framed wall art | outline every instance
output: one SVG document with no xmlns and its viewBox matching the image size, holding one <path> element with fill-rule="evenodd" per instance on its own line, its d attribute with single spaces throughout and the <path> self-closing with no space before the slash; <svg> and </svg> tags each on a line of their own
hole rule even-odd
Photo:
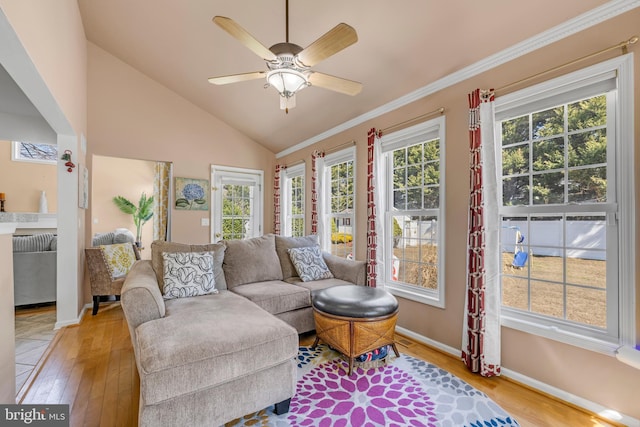
<svg viewBox="0 0 640 427">
<path fill-rule="evenodd" d="M 209 180 L 203 179 L 197 179 L 177 177 L 175 179 L 175 210 L 209 210 L 209 199 L 210 191 Z"/>
</svg>

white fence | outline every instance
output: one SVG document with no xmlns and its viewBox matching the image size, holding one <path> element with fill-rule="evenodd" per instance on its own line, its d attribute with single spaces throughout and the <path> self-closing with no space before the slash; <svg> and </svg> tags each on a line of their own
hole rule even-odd
<svg viewBox="0 0 640 427">
<path fill-rule="evenodd" d="M 522 248 L 532 255 L 553 256 L 563 256 L 563 249 L 566 248 L 566 256 L 573 258 L 604 260 L 606 256 L 606 220 L 592 220 L 590 221 L 564 221 L 565 229 L 563 233 L 563 221 L 531 221 L 527 230 L 527 221 L 503 221 L 503 227 L 501 231 L 501 244 L 504 252 L 514 252 L 516 240 L 516 231 L 519 230 L 525 237 Z"/>
<path fill-rule="evenodd" d="M 537 221 L 531 221 L 528 230 L 526 221 L 503 221 L 501 232 L 502 251 L 514 253 L 515 248 L 516 232 L 518 229 L 525 238 L 522 244 L 522 249 L 533 255 L 548 256 L 562 256 L 566 247 L 566 257 L 599 260 L 606 260 L 606 220 L 592 220 L 588 221 Z M 406 217 L 395 217 L 403 232 L 403 239 L 399 242 L 401 246 L 405 247 L 428 243 L 437 245 L 438 227 L 438 221 L 424 222 L 414 221 Z M 566 228 L 563 232 L 563 223 Z"/>
</svg>

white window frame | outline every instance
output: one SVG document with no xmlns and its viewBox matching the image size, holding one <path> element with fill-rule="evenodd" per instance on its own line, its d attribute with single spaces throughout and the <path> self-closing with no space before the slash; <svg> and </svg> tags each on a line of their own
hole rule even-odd
<svg viewBox="0 0 640 427">
<path fill-rule="evenodd" d="M 567 328 L 567 322 L 516 311 L 502 308 L 501 325 L 610 355 L 621 345 L 635 345 L 635 203 L 634 180 L 628 178 L 634 175 L 634 157 L 633 54 L 627 54 L 511 94 L 496 98 L 495 104 L 496 118 L 496 138 L 500 137 L 499 122 L 509 117 L 515 117 L 535 110 L 526 106 L 536 105 L 535 111 L 555 105 L 552 98 L 571 93 L 580 94 L 585 88 L 600 85 L 606 88 L 606 81 L 616 76 L 617 92 L 607 98 L 609 103 L 613 97 L 615 115 L 612 128 L 607 130 L 608 138 L 615 137 L 616 160 L 614 174 L 608 174 L 610 181 L 616 185 L 614 200 L 618 207 L 617 217 L 618 223 L 618 265 L 617 311 L 613 318 L 617 323 L 617 337 L 594 333 L 587 328 Z M 501 150 L 498 150 L 498 164 L 501 165 Z M 501 212 L 511 215 L 508 209 L 501 208 Z M 609 221 L 616 221 L 615 214 L 609 216 Z M 611 318 L 608 305 L 607 320 Z M 501 141 L 497 138 L 496 143 L 498 147 Z"/>
<path fill-rule="evenodd" d="M 385 198 L 382 209 L 384 213 L 384 233 L 381 247 L 384 258 L 381 278 L 386 289 L 395 295 L 425 304 L 441 308 L 445 308 L 445 233 L 446 227 L 445 220 L 446 216 L 445 207 L 445 150 L 446 143 L 445 136 L 446 124 L 445 115 L 384 136 L 380 140 L 383 156 L 383 162 L 382 173 L 385 178 L 385 187 L 382 192 Z M 430 209 L 426 215 L 436 214 L 438 218 L 438 234 L 437 238 L 438 246 L 438 289 L 434 290 L 420 287 L 415 285 L 392 280 L 393 246 L 393 216 L 398 212 L 393 210 L 393 161 L 392 154 L 394 150 L 417 144 L 417 143 L 438 138 L 440 151 L 439 166 L 440 175 L 439 190 L 439 205 L 437 209 Z M 416 214 L 424 215 L 425 210 L 421 210 Z"/>
<path fill-rule="evenodd" d="M 322 169 L 318 173 L 322 175 L 321 184 L 320 202 L 322 205 L 322 221 L 320 243 L 322 250 L 331 253 L 331 229 L 330 222 L 332 217 L 338 216 L 350 219 L 350 223 L 352 228 L 352 235 L 354 238 L 357 234 L 356 213 L 356 193 L 357 189 L 356 168 L 356 153 L 355 146 L 325 155 Z M 354 190 L 353 211 L 349 214 L 344 214 L 338 215 L 330 213 L 331 201 L 331 166 L 349 161 L 353 161 L 353 186 Z M 355 257 L 356 245 L 355 237 L 352 243 L 352 253 Z"/>
<path fill-rule="evenodd" d="M 300 164 L 288 167 L 281 171 L 281 182 L 283 182 L 283 194 L 281 195 L 280 206 L 282 230 L 283 236 L 292 236 L 292 219 L 302 219 L 304 224 L 306 212 L 305 197 L 306 199 L 306 192 L 305 163 Z M 292 188 L 292 180 L 298 177 L 302 177 L 303 181 L 303 191 L 302 208 L 303 214 L 292 214 L 291 194 Z M 303 235 L 307 234 L 303 228 Z"/>
<path fill-rule="evenodd" d="M 12 144 L 11 149 L 11 160 L 14 161 L 52 165 L 57 164 L 57 159 L 53 160 L 39 159 L 35 159 L 21 156 L 20 144 L 24 141 L 11 141 Z M 54 144 L 40 142 L 34 144 L 44 145 L 57 146 Z"/>
<path fill-rule="evenodd" d="M 258 193 L 253 199 L 251 208 L 252 212 L 251 220 L 252 224 L 251 233 L 244 238 L 258 237 L 262 235 L 263 231 L 263 224 L 264 212 L 263 214 L 264 196 L 263 192 L 264 172 L 261 170 L 249 169 L 225 166 L 211 165 L 211 184 L 212 182 L 211 195 L 212 205 L 210 211 L 211 232 L 210 241 L 215 242 L 222 238 L 222 210 L 223 204 L 221 188 L 225 185 L 246 185 L 255 187 Z"/>
</svg>

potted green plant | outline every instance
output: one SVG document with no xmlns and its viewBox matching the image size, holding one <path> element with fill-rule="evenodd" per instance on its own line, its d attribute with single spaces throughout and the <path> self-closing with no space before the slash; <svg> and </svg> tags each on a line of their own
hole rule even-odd
<svg viewBox="0 0 640 427">
<path fill-rule="evenodd" d="M 153 196 L 147 198 L 146 194 L 143 192 L 140 198 L 137 206 L 123 196 L 116 196 L 112 199 L 115 204 L 123 213 L 132 215 L 134 224 L 136 227 L 136 244 L 138 247 L 142 247 L 141 237 L 142 227 L 147 221 L 153 217 L 153 203 L 154 199 Z"/>
</svg>

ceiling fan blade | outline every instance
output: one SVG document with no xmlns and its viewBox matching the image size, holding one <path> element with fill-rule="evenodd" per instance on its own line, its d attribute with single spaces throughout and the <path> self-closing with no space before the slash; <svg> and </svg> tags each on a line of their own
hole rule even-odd
<svg viewBox="0 0 640 427">
<path fill-rule="evenodd" d="M 255 72 L 245 73 L 216 77 L 212 77 L 207 80 L 211 83 L 218 85 L 222 85 L 239 82 L 245 81 L 252 80 L 264 77 L 267 73 L 264 71 L 259 71 Z"/>
<path fill-rule="evenodd" d="M 221 16 L 215 16 L 212 21 L 256 54 L 265 60 L 270 61 L 274 61 L 278 58 L 269 49 L 262 44 L 236 22 L 229 18 Z"/>
<path fill-rule="evenodd" d="M 310 67 L 331 56 L 353 44 L 358 40 L 356 32 L 354 28 L 344 23 L 340 23 L 332 29 L 313 42 L 297 55 L 297 60 L 305 66 Z"/>
<path fill-rule="evenodd" d="M 313 87 L 315 86 L 352 96 L 357 95 L 362 89 L 363 85 L 358 82 L 345 79 L 318 72 L 314 72 L 309 76 L 309 81 Z"/>
</svg>

